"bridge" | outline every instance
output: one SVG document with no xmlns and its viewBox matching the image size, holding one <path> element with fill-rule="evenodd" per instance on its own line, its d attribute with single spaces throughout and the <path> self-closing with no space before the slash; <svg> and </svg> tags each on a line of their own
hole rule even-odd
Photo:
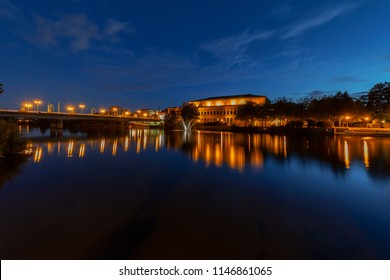
<svg viewBox="0 0 390 280">
<path fill-rule="evenodd" d="M 57 121 L 58 120 L 64 121 L 65 120 L 80 120 L 108 121 L 129 122 L 158 123 L 162 123 L 163 120 L 156 118 L 141 117 L 129 116 L 119 116 L 96 114 L 91 114 L 69 113 L 46 112 L 36 111 L 28 111 L 8 110 L 0 109 L 0 118 L 28 119 L 34 119 L 53 120 Z"/>
<path fill-rule="evenodd" d="M 83 123 L 92 122 L 90 123 L 96 124 L 97 123 L 103 125 L 127 127 L 131 124 L 140 125 L 153 126 L 157 126 L 163 123 L 163 120 L 157 118 L 143 117 L 128 116 L 126 115 L 122 116 L 118 116 L 98 114 L 65 113 L 49 112 L 32 111 L 28 111 L 8 110 L 0 109 L 0 118 L 6 119 L 25 120 L 46 120 L 50 122 L 51 134 L 60 135 L 62 134 L 63 126 L 63 121 L 73 121 Z"/>
</svg>

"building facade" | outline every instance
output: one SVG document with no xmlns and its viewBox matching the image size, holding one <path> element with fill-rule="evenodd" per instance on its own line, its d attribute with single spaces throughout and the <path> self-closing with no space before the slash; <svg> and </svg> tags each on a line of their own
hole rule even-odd
<svg viewBox="0 0 390 280">
<path fill-rule="evenodd" d="M 241 125 L 240 121 L 236 120 L 237 109 L 239 105 L 244 105 L 247 101 L 251 101 L 262 105 L 270 101 L 264 96 L 249 94 L 245 94 L 243 95 L 222 96 L 216 97 L 211 97 L 187 102 L 194 105 L 198 108 L 199 116 L 199 122 L 203 123 L 218 122 L 223 122 L 232 125 L 232 124 Z"/>
</svg>

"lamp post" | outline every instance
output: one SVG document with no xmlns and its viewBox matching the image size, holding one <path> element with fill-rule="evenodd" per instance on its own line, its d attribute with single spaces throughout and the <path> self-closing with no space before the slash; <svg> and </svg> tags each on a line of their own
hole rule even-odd
<svg viewBox="0 0 390 280">
<path fill-rule="evenodd" d="M 70 114 L 74 112 L 74 107 L 72 106 L 67 106 L 67 110 Z"/>
<path fill-rule="evenodd" d="M 39 105 L 43 103 L 42 102 L 41 100 L 34 100 L 34 104 L 35 102 L 37 109 L 37 113 L 39 110 Z"/>
<path fill-rule="evenodd" d="M 114 116 L 118 116 L 118 108 L 117 107 L 113 107 L 112 109 L 114 113 Z"/>
<path fill-rule="evenodd" d="M 346 125 L 348 128 L 348 120 L 351 118 L 348 116 L 346 116 Z"/>
<path fill-rule="evenodd" d="M 30 110 L 31 107 L 32 109 L 32 104 L 28 102 L 27 102 L 22 105 L 26 108 L 27 112 L 31 111 Z"/>
<path fill-rule="evenodd" d="M 83 113 L 83 108 L 84 110 L 85 106 L 84 104 L 79 104 L 79 106 L 81 114 Z"/>
</svg>

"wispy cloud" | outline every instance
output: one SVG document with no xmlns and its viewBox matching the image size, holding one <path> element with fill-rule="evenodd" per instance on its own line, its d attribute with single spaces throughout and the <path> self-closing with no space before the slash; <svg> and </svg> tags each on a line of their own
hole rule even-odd
<svg viewBox="0 0 390 280">
<path fill-rule="evenodd" d="M 201 49 L 210 53 L 215 57 L 223 61 L 228 65 L 232 66 L 241 64 L 247 61 L 249 57 L 246 52 L 250 44 L 254 43 L 256 41 L 269 39 L 274 33 L 274 31 L 261 31 L 250 33 L 246 29 L 242 34 L 228 37 L 211 42 L 201 44 Z"/>
<path fill-rule="evenodd" d="M 134 29 L 130 26 L 128 22 L 123 22 L 113 19 L 108 20 L 104 28 L 100 29 L 99 26 L 92 21 L 84 14 L 79 14 L 75 15 L 64 15 L 56 21 L 49 20 L 39 17 L 36 20 L 37 32 L 36 37 L 30 37 L 30 40 L 38 44 L 49 47 L 59 45 L 62 39 L 66 39 L 70 40 L 70 48 L 73 52 L 77 52 L 89 49 L 93 41 L 116 40 L 119 33 L 126 32 L 133 32 Z"/>
<path fill-rule="evenodd" d="M 115 19 L 109 19 L 106 24 L 103 31 L 104 35 L 109 36 L 114 36 L 122 32 L 126 32 L 130 33 L 135 31 L 135 29 L 131 26 L 130 26 L 129 22 L 122 22 Z"/>
<path fill-rule="evenodd" d="M 335 6 L 331 8 L 325 9 L 319 12 L 315 15 L 305 19 L 297 22 L 287 29 L 287 31 L 283 34 L 281 38 L 284 39 L 292 38 L 301 35 L 307 31 L 314 28 L 319 27 L 325 24 L 330 22 L 336 18 L 351 11 L 359 6 L 359 2 L 355 3 L 343 3 Z"/>
<path fill-rule="evenodd" d="M 331 81 L 331 82 L 336 83 L 357 83 L 364 82 L 368 81 L 366 79 L 362 79 L 357 77 L 349 76 L 346 76 L 342 77 L 334 77 Z"/>
<path fill-rule="evenodd" d="M 204 66 L 199 63 L 196 55 L 190 56 L 181 56 L 172 52 L 166 52 L 156 49 L 146 54 L 138 55 L 131 51 L 124 51 L 116 50 L 117 58 L 104 61 L 97 61 L 88 63 L 86 67 L 85 71 L 99 88 L 103 88 L 108 91 L 137 92 L 150 92 L 154 91 L 178 88 L 187 88 L 191 86 L 199 86 L 224 81 L 231 81 L 248 77 L 254 73 L 253 69 L 248 69 L 244 67 L 232 68 L 222 68 L 219 64 L 210 66 Z"/>
<path fill-rule="evenodd" d="M 307 95 L 311 98 L 320 98 L 328 94 L 332 94 L 336 92 L 334 91 L 326 91 L 318 90 L 314 90 L 311 92 L 307 93 Z"/>
<path fill-rule="evenodd" d="M 285 20 L 291 17 L 292 13 L 292 8 L 291 1 L 287 1 L 279 4 L 274 7 L 268 15 L 270 18 L 275 19 Z"/>
<path fill-rule="evenodd" d="M 9 21 L 17 22 L 24 18 L 24 16 L 20 9 L 10 1 L 8 0 L 0 0 L 0 19 L 6 20 Z"/>
</svg>

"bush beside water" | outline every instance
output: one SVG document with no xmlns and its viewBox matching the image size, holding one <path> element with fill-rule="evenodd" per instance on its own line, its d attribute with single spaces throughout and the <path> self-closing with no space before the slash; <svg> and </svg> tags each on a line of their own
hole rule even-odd
<svg viewBox="0 0 390 280">
<path fill-rule="evenodd" d="M 0 120 L 0 158 L 4 158 L 10 156 L 21 155 L 25 149 L 26 146 L 25 143 L 21 137 L 18 130 L 16 125 L 11 123 L 9 123 L 3 120 Z"/>
</svg>

